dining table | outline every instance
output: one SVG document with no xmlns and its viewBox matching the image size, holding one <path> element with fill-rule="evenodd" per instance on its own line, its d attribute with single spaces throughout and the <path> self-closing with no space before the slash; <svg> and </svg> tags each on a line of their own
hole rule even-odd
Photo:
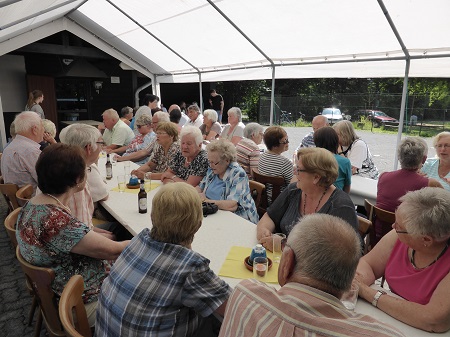
<svg viewBox="0 0 450 337">
<path fill-rule="evenodd" d="M 243 279 L 233 277 L 221 276 L 221 270 L 227 259 L 231 250 L 235 247 L 247 248 L 249 255 L 252 248 L 258 243 L 256 237 L 256 225 L 229 211 L 218 210 L 217 213 L 204 217 L 201 227 L 195 235 L 192 245 L 192 249 L 210 260 L 210 268 L 233 288 Z M 152 190 L 147 193 L 147 206 L 148 212 L 144 214 L 139 213 L 137 190 L 126 189 L 125 192 L 118 192 L 116 175 L 126 174 L 127 169 L 123 162 L 116 162 L 113 166 L 113 179 L 106 180 L 109 190 L 109 197 L 101 203 L 106 210 L 133 235 L 137 235 L 145 228 L 151 228 L 152 224 L 150 216 L 152 200 L 162 183 L 158 181 L 152 181 Z M 371 316 L 380 321 L 395 327 L 409 337 L 424 337 L 436 335 L 405 324 L 386 314 L 363 299 L 358 299 L 355 309 L 355 312 Z M 105 168 L 106 158 L 100 156 L 98 164 L 101 174 L 106 178 L 106 172 Z M 139 166 L 131 162 L 130 167 L 132 171 Z M 276 283 L 271 283 L 272 286 L 279 289 L 281 287 Z M 450 331 L 439 336 L 450 337 Z M 252 273 L 248 273 L 248 278 L 252 278 Z M 244 265 L 243 259 L 239 265 Z"/>
</svg>

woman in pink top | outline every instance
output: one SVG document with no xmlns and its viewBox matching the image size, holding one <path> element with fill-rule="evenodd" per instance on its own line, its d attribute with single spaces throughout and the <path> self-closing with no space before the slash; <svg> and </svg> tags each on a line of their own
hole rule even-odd
<svg viewBox="0 0 450 337">
<path fill-rule="evenodd" d="M 396 222 L 391 226 L 395 229 L 385 235 L 371 251 L 361 259 L 358 266 L 356 280 L 359 284 L 359 296 L 393 317 L 405 323 L 420 329 L 432 332 L 444 332 L 450 329 L 450 250 L 448 246 L 450 242 L 450 192 L 440 188 L 427 187 L 408 193 L 400 199 L 401 203 L 396 212 Z M 391 290 L 402 298 L 396 298 L 368 286 L 384 274 Z"/>
</svg>

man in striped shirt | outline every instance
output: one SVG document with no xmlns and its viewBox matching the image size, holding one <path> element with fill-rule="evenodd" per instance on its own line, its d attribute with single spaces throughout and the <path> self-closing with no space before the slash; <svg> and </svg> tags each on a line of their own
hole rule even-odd
<svg viewBox="0 0 450 337">
<path fill-rule="evenodd" d="M 313 131 L 309 133 L 304 137 L 299 145 L 296 150 L 297 152 L 300 148 L 309 147 L 315 147 L 314 138 L 313 139 L 314 133 L 314 132 L 321 128 L 329 125 L 327 117 L 320 115 L 318 115 L 314 117 L 312 121 L 312 125 Z"/>
<path fill-rule="evenodd" d="M 350 288 L 360 256 L 360 242 L 353 228 L 343 220 L 333 216 L 324 214 L 312 214 L 304 217 L 291 232 L 281 258 L 278 274 L 278 279 L 282 289 L 278 290 L 252 279 L 242 281 L 236 288 L 229 300 L 219 337 L 231 336 L 235 337 L 256 336 L 260 337 L 279 336 L 375 336 L 382 337 L 405 336 L 400 332 L 392 327 L 378 321 L 369 316 L 360 314 L 347 310 L 339 300 L 343 293 Z"/>
</svg>

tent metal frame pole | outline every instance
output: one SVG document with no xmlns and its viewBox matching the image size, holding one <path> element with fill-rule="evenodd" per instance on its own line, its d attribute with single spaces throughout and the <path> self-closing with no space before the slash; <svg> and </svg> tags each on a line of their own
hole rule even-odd
<svg viewBox="0 0 450 337">
<path fill-rule="evenodd" d="M 203 109 L 203 101 L 202 84 L 202 80 L 201 73 L 199 73 L 199 91 L 200 103 L 199 101 L 200 105 L 200 110 L 202 113 Z"/>
<path fill-rule="evenodd" d="M 14 4 L 18 2 L 20 2 L 23 0 L 6 0 L 0 3 L 0 8 L 2 8 L 8 6 L 12 4 Z"/>
<path fill-rule="evenodd" d="M 406 102 L 408 91 L 408 83 L 409 75 L 410 63 L 410 59 L 406 60 L 405 73 L 403 84 L 402 96 L 400 113 L 400 117 L 397 138 L 397 140 L 394 158 L 394 165 L 393 169 L 397 171 L 398 165 L 398 155 L 397 150 L 398 146 L 400 143 L 402 135 L 404 122 L 404 118 L 405 112 Z"/>
<path fill-rule="evenodd" d="M 274 99 L 275 93 L 275 67 L 272 67 L 272 80 L 271 97 L 270 116 L 269 125 L 272 126 L 273 124 L 274 111 L 274 107 L 275 97 Z"/>
</svg>

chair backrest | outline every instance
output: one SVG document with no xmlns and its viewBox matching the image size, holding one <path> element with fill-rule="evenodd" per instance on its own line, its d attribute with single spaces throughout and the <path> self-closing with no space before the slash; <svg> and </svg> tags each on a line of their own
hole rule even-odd
<svg viewBox="0 0 450 337">
<path fill-rule="evenodd" d="M 18 189 L 16 193 L 16 198 L 18 203 L 20 207 L 24 206 L 25 203 L 32 197 L 33 193 L 34 192 L 33 187 L 31 184 L 28 184 Z"/>
<path fill-rule="evenodd" d="M 260 205 L 261 199 L 263 194 L 265 190 L 265 185 L 256 181 L 250 180 L 249 183 L 249 185 L 252 197 L 254 199 L 256 207 L 258 208 Z"/>
<path fill-rule="evenodd" d="M 82 298 L 84 287 L 83 277 L 80 275 L 73 275 L 66 285 L 62 293 L 59 304 L 59 313 L 62 325 L 67 335 L 71 337 L 90 337 L 92 336 L 90 327 L 88 321 L 86 312 Z"/>
<path fill-rule="evenodd" d="M 17 245 L 18 245 L 16 237 L 16 224 L 18 216 L 20 212 L 21 208 L 17 208 L 12 212 L 5 218 L 4 225 L 8 234 L 13 245 L 14 249 L 16 249 Z"/>
<path fill-rule="evenodd" d="M 261 174 L 253 169 L 252 171 L 254 180 L 265 185 L 266 188 L 263 194 L 258 212 L 259 214 L 260 210 L 264 213 L 267 208 L 270 204 L 267 193 L 268 188 L 271 189 L 271 202 L 275 201 L 279 195 L 281 191 L 282 186 L 284 186 L 285 182 L 283 177 L 279 176 L 269 176 Z"/>
<path fill-rule="evenodd" d="M 51 287 L 53 281 L 55 277 L 55 274 L 53 270 L 49 268 L 39 267 L 33 265 L 24 260 L 20 252 L 19 247 L 16 248 L 16 256 L 28 282 L 32 286 L 34 293 L 37 298 L 39 305 L 47 330 L 51 336 L 66 336 L 65 332 L 64 332 L 59 318 L 55 295 Z"/>
<path fill-rule="evenodd" d="M 363 251 L 365 255 L 368 252 L 370 243 L 370 235 L 368 238 L 367 233 L 368 235 L 371 230 L 372 226 L 372 222 L 369 220 L 362 217 L 358 215 L 358 230 L 361 237 L 364 243 L 364 249 Z"/>
<path fill-rule="evenodd" d="M 365 198 L 365 208 L 368 215 L 370 221 L 374 224 L 370 233 L 370 244 L 372 248 L 376 245 L 380 238 L 392 230 L 392 225 L 395 221 L 395 213 L 388 211 L 382 209 L 372 204 Z M 375 231 L 375 221 L 378 220 L 376 224 L 381 224 L 381 237 L 377 237 Z"/>
<path fill-rule="evenodd" d="M 11 212 L 15 209 L 19 207 L 19 205 L 16 198 L 16 193 L 19 189 L 17 185 L 15 184 L 4 183 L 0 183 L 0 191 L 3 195 L 8 206 L 9 212 Z"/>
</svg>

